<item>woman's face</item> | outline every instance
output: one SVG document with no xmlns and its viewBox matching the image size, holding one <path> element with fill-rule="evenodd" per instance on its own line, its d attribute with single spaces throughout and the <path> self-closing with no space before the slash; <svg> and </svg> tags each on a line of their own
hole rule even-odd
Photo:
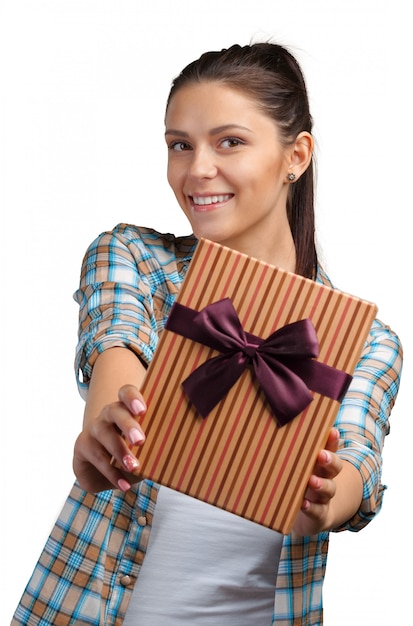
<svg viewBox="0 0 413 626">
<path fill-rule="evenodd" d="M 165 135 L 168 148 L 168 180 L 180 205 L 190 222 L 194 233 L 198 238 L 203 237 L 259 258 L 269 257 L 266 251 L 274 250 L 274 246 L 286 246 L 291 254 L 291 236 L 286 213 L 288 186 L 287 175 L 289 170 L 291 151 L 281 145 L 276 124 L 267 116 L 261 112 L 256 103 L 241 92 L 217 82 L 206 82 L 187 86 L 178 90 L 171 99 L 166 115 L 166 130 Z"/>
</svg>

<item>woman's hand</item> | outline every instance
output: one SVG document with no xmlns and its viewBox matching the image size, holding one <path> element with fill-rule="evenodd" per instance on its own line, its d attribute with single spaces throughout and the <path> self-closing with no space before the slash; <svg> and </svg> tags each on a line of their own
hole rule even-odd
<svg viewBox="0 0 413 626">
<path fill-rule="evenodd" d="M 339 439 L 339 433 L 337 429 L 332 429 L 325 448 L 319 452 L 314 470 L 309 480 L 301 508 L 293 528 L 294 532 L 302 536 L 315 534 L 325 530 L 329 530 L 335 525 L 333 521 L 332 504 L 334 498 L 337 492 L 336 478 L 343 469 L 343 462 L 335 452 L 337 451 Z"/>
<path fill-rule="evenodd" d="M 131 350 L 121 347 L 115 347 L 103 351 L 95 361 L 89 386 L 84 415 L 83 429 L 76 441 L 74 449 L 73 468 L 79 483 L 83 489 L 95 493 L 106 489 L 119 488 L 124 491 L 130 488 L 131 484 L 139 480 L 139 462 L 129 449 L 128 442 L 133 445 L 142 444 L 145 438 L 136 418 L 147 410 L 142 396 L 138 390 L 144 380 L 146 369 L 140 360 Z M 110 464 L 113 456 L 122 469 Z"/>
<path fill-rule="evenodd" d="M 73 468 L 76 476 L 81 487 L 88 491 L 96 492 L 116 487 L 124 491 L 128 490 L 133 482 L 137 482 L 140 478 L 134 474 L 139 472 L 139 463 L 136 457 L 129 451 L 128 442 L 133 445 L 138 445 L 143 443 L 145 439 L 144 434 L 135 418 L 143 413 L 146 409 L 144 401 L 137 388 L 132 385 L 125 385 L 119 389 L 118 401 L 110 403 L 103 408 L 96 418 L 88 420 L 76 441 L 74 449 Z M 117 460 L 122 470 L 111 464 L 112 457 Z"/>
</svg>

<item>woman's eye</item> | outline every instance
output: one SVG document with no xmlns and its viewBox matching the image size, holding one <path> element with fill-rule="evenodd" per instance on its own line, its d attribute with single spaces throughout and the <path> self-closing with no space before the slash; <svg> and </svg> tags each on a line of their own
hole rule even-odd
<svg viewBox="0 0 413 626">
<path fill-rule="evenodd" d="M 230 138 L 225 138 L 221 143 L 222 147 L 227 148 L 231 148 L 236 147 L 244 143 L 240 139 L 233 137 L 228 137 Z"/>
<path fill-rule="evenodd" d="M 170 143 L 169 149 L 175 151 L 179 152 L 183 151 L 188 150 L 190 149 L 190 145 L 185 142 L 181 141 L 176 141 L 171 144 Z"/>
</svg>

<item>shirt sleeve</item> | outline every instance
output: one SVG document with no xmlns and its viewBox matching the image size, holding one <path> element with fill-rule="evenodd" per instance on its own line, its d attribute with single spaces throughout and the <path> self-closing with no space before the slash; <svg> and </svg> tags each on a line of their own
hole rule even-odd
<svg viewBox="0 0 413 626">
<path fill-rule="evenodd" d="M 136 239 L 133 246 L 116 228 L 114 231 L 103 233 L 90 245 L 83 260 L 79 288 L 73 296 L 79 305 L 79 326 L 75 360 L 76 377 L 80 394 L 85 398 L 94 363 L 99 354 L 110 347 L 125 347 L 134 351 L 144 363 L 150 363 L 158 341 L 158 325 L 154 309 L 154 282 L 151 278 L 151 272 L 160 271 L 150 267 L 153 260 L 148 249 L 141 240 Z"/>
<path fill-rule="evenodd" d="M 382 453 L 385 436 L 390 432 L 389 417 L 398 392 L 402 367 L 402 347 L 398 336 L 387 326 L 377 320 L 373 324 L 349 388 L 341 404 L 335 425 L 340 430 L 340 448 L 338 453 L 341 458 L 353 464 L 361 473 L 363 480 L 363 497 L 360 509 L 352 519 L 334 530 L 339 531 L 346 529 L 356 531 L 367 525 L 380 510 L 385 486 L 381 485 L 382 463 Z"/>
</svg>

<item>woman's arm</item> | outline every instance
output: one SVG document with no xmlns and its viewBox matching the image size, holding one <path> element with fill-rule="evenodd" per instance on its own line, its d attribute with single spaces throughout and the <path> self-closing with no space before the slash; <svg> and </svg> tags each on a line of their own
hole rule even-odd
<svg viewBox="0 0 413 626">
<path fill-rule="evenodd" d="M 139 469 L 138 460 L 131 454 L 125 438 L 133 444 L 143 443 L 144 435 L 135 417 L 145 411 L 145 403 L 138 390 L 147 371 L 137 356 L 127 348 L 114 347 L 102 352 L 95 361 L 88 392 L 84 416 L 83 429 L 76 441 L 74 449 L 73 469 L 81 487 L 87 491 L 96 492 L 116 487 L 126 491 L 138 478 L 131 473 Z M 112 456 L 124 467 L 124 472 L 110 463 Z"/>
<path fill-rule="evenodd" d="M 298 534 L 312 534 L 325 530 L 361 530 L 380 510 L 384 488 L 381 484 L 382 454 L 385 436 L 389 433 L 389 418 L 399 389 L 403 358 L 403 350 L 398 336 L 388 327 L 376 320 L 373 325 L 354 374 L 352 382 L 340 408 L 336 421 L 337 430 L 333 431 L 326 446 L 329 455 L 324 451 L 319 453 L 314 473 L 310 480 L 301 511 L 298 516 L 295 529 Z"/>
</svg>

